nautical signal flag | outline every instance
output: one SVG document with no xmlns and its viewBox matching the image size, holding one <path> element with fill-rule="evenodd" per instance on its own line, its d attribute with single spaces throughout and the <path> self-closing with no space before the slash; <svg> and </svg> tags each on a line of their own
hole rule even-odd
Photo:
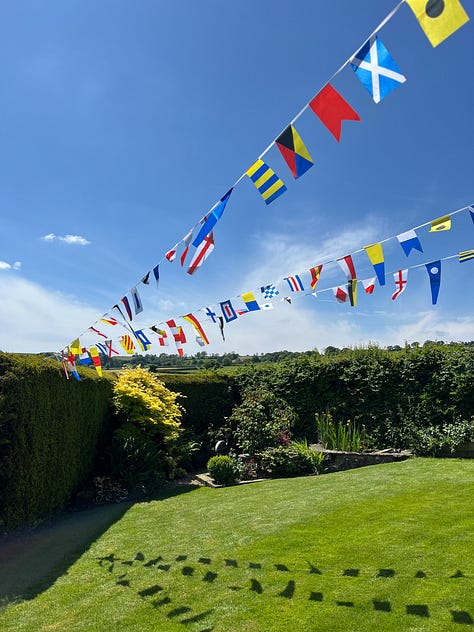
<svg viewBox="0 0 474 632">
<path fill-rule="evenodd" d="M 221 310 L 226 323 L 230 322 L 238 318 L 237 314 L 230 300 L 226 300 L 228 301 L 220 302 L 220 304 Z"/>
<path fill-rule="evenodd" d="M 137 315 L 143 311 L 143 304 L 139 295 L 137 287 L 135 285 L 130 291 L 130 292 L 132 299 L 135 312 L 135 315 Z"/>
<path fill-rule="evenodd" d="M 186 337 L 183 329 L 181 326 L 177 326 L 173 318 L 166 322 L 166 323 L 170 329 L 175 341 L 177 352 L 179 356 L 184 356 L 184 352 L 182 348 L 182 344 L 186 342 Z"/>
<path fill-rule="evenodd" d="M 202 339 L 202 343 L 205 345 L 209 345 L 209 340 L 207 337 L 201 324 L 195 316 L 191 312 L 183 317 L 183 319 L 190 323 L 196 331 L 199 338 Z"/>
<path fill-rule="evenodd" d="M 469 18 L 460 2 L 456 0 L 406 0 L 416 17 L 420 25 L 434 48 L 447 38 L 459 28 L 467 22 Z"/>
<path fill-rule="evenodd" d="M 184 266 L 184 263 L 189 250 L 189 248 L 193 234 L 194 226 L 185 236 L 183 239 L 184 245 L 184 249 L 182 253 L 180 258 L 181 266 Z"/>
<path fill-rule="evenodd" d="M 372 294 L 374 291 L 375 287 L 375 283 L 376 277 L 373 277 L 368 279 L 362 280 L 363 287 L 366 294 Z"/>
<path fill-rule="evenodd" d="M 102 377 L 102 371 L 100 359 L 99 354 L 97 347 L 93 346 L 88 350 L 93 363 L 99 376 Z"/>
<path fill-rule="evenodd" d="M 120 344 L 127 354 L 133 354 L 134 350 L 135 350 L 135 346 L 131 338 L 128 334 L 126 334 L 121 337 L 120 341 Z"/>
<path fill-rule="evenodd" d="M 395 283 L 397 289 L 392 296 L 392 300 L 395 300 L 406 288 L 407 283 L 408 269 L 403 269 L 405 270 L 400 270 L 393 274 Z"/>
<path fill-rule="evenodd" d="M 439 260 L 425 265 L 429 276 L 432 298 L 432 303 L 434 306 L 437 302 L 440 287 L 441 277 L 441 261 Z"/>
<path fill-rule="evenodd" d="M 421 244 L 415 230 L 412 229 L 408 231 L 396 236 L 406 256 L 410 256 L 409 255 L 412 249 L 417 250 L 422 253 L 423 251 Z"/>
<path fill-rule="evenodd" d="M 231 188 L 212 208 L 203 223 L 197 235 L 191 244 L 197 248 L 208 234 L 212 231 L 217 222 L 222 216 L 229 198 L 234 188 Z"/>
<path fill-rule="evenodd" d="M 356 279 L 352 279 L 348 281 L 348 283 L 347 287 L 349 299 L 351 306 L 355 307 L 357 302 L 357 281 Z"/>
<path fill-rule="evenodd" d="M 303 175 L 306 171 L 312 167 L 314 163 L 306 147 L 294 126 L 290 124 L 275 141 L 278 148 L 289 168 L 294 178 L 296 179 Z"/>
<path fill-rule="evenodd" d="M 214 248 L 214 243 L 213 232 L 212 232 L 204 238 L 197 248 L 194 254 L 188 269 L 187 272 L 191 275 L 200 267 L 202 266 L 205 261 L 212 252 Z"/>
<path fill-rule="evenodd" d="M 323 266 L 322 264 L 317 266 L 310 268 L 311 280 L 311 287 L 314 292 L 316 289 L 317 284 L 319 280 Z"/>
<path fill-rule="evenodd" d="M 400 85 L 406 81 L 406 78 L 401 72 L 394 60 L 390 55 L 388 51 L 376 35 L 372 35 L 370 38 L 351 60 L 351 65 L 357 77 L 371 95 L 375 103 L 378 103 L 387 95 Z"/>
<path fill-rule="evenodd" d="M 312 110 L 318 117 L 336 139 L 339 143 L 342 129 L 342 121 L 349 120 L 360 121 L 361 119 L 357 113 L 333 87 L 331 84 L 327 84 L 312 100 L 309 105 Z"/>
<path fill-rule="evenodd" d="M 151 326 L 150 329 L 155 332 L 158 336 L 159 338 L 159 342 L 160 346 L 168 346 L 169 342 L 166 331 L 155 326 Z"/>
<path fill-rule="evenodd" d="M 152 344 L 142 329 L 134 331 L 135 337 L 140 347 L 144 352 L 148 350 L 151 346 Z"/>
<path fill-rule="evenodd" d="M 364 248 L 377 276 L 379 283 L 381 286 L 385 285 L 385 279 L 384 256 L 383 251 L 381 243 L 371 244 L 373 245 L 365 246 Z"/>
<path fill-rule="evenodd" d="M 79 338 L 77 338 L 70 344 L 69 349 L 70 353 L 74 355 L 80 355 L 82 352 L 82 346 L 81 346 Z"/>
<path fill-rule="evenodd" d="M 464 251 L 459 253 L 459 262 L 461 263 L 470 260 L 474 259 L 474 250 L 467 250 L 469 251 Z"/>
<path fill-rule="evenodd" d="M 112 326 L 116 326 L 118 323 L 118 321 L 114 318 L 106 315 L 100 319 L 101 321 Z"/>
<path fill-rule="evenodd" d="M 179 244 L 176 244 L 174 247 L 165 253 L 165 257 L 169 262 L 173 262 L 175 259 L 177 255 L 177 251 Z"/>
<path fill-rule="evenodd" d="M 286 280 L 292 292 L 297 292 L 304 291 L 304 287 L 299 275 L 292 275 L 294 276 L 285 277 L 284 280 Z"/>
<path fill-rule="evenodd" d="M 243 294 L 242 293 L 241 297 L 246 306 L 249 312 L 250 311 L 256 311 L 260 310 L 260 307 L 254 296 L 252 292 L 248 292 Z"/>
<path fill-rule="evenodd" d="M 128 317 L 130 321 L 133 319 L 132 313 L 129 301 L 127 296 L 125 296 L 121 298 L 121 301 L 124 306 Z"/>
<path fill-rule="evenodd" d="M 276 297 L 279 293 L 279 291 L 275 285 L 271 284 L 269 285 L 263 286 L 260 288 L 263 296 L 263 299 L 267 301 L 272 299 Z"/>
<path fill-rule="evenodd" d="M 351 255 L 348 255 L 336 260 L 337 262 L 346 275 L 347 280 L 356 279 L 356 273 L 354 264 Z"/>
<path fill-rule="evenodd" d="M 469 209 L 470 216 L 473 223 L 474 223 L 474 210 L 472 206 L 470 206 Z"/>
<path fill-rule="evenodd" d="M 286 186 L 284 184 L 270 167 L 260 159 L 256 159 L 258 160 L 246 171 L 246 175 L 250 178 L 261 195 L 267 205 L 273 201 L 287 190 Z"/>
<path fill-rule="evenodd" d="M 348 298 L 348 294 L 345 288 L 341 286 L 340 286 L 332 288 L 333 292 L 337 301 L 341 303 L 346 302 Z"/>
<path fill-rule="evenodd" d="M 428 232 L 438 232 L 452 229 L 451 228 L 451 219 L 450 215 L 446 215 L 435 220 L 431 221 L 431 226 Z"/>
</svg>

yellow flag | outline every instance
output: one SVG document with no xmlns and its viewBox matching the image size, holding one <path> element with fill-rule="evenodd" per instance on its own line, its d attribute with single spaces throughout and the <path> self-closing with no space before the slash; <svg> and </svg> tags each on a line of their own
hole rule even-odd
<svg viewBox="0 0 474 632">
<path fill-rule="evenodd" d="M 133 354 L 135 347 L 130 336 L 126 335 L 123 335 L 119 342 L 120 342 L 120 344 L 126 352 L 128 354 Z"/>
<path fill-rule="evenodd" d="M 428 232 L 437 232 L 451 229 L 451 219 L 450 215 L 446 215 L 435 220 L 431 221 L 431 226 Z"/>
<path fill-rule="evenodd" d="M 467 22 L 469 18 L 459 0 L 406 0 L 433 47 L 435 47 L 459 28 Z"/>
<path fill-rule="evenodd" d="M 82 354 L 82 349 L 79 338 L 76 338 L 70 345 L 70 352 L 75 355 L 79 355 Z"/>
</svg>

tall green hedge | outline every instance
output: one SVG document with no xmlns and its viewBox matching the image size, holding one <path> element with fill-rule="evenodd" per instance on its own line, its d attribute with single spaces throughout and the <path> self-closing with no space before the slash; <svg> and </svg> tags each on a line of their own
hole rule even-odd
<svg viewBox="0 0 474 632">
<path fill-rule="evenodd" d="M 11 355 L 0 353 L 0 526 L 7 528 L 32 523 L 62 507 L 90 474 L 97 444 L 106 425 L 109 414 L 112 391 L 111 381 L 105 379 L 99 379 L 94 370 L 81 369 L 82 380 L 66 379 L 59 363 L 34 356 Z"/>
</svg>

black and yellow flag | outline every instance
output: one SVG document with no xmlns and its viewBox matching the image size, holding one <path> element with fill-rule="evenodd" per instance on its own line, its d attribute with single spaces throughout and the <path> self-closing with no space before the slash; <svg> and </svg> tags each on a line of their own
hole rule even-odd
<svg viewBox="0 0 474 632">
<path fill-rule="evenodd" d="M 412 10 L 433 47 L 438 45 L 469 20 L 469 18 L 459 0 L 405 0 Z"/>
</svg>

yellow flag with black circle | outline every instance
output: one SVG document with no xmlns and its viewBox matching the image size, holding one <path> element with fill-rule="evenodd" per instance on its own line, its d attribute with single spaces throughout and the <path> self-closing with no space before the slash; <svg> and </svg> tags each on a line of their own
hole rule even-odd
<svg viewBox="0 0 474 632">
<path fill-rule="evenodd" d="M 406 0 L 416 17 L 420 25 L 434 48 L 453 33 L 467 22 L 469 18 L 459 0 Z"/>
</svg>

